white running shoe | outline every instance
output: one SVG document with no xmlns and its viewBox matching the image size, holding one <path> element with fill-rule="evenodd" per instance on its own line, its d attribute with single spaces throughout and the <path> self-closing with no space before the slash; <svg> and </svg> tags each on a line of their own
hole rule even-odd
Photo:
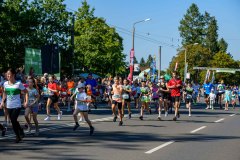
<svg viewBox="0 0 240 160">
<path fill-rule="evenodd" d="M 59 115 L 58 113 L 58 120 L 61 120 L 62 116 L 62 112 L 61 110 Z"/>
<path fill-rule="evenodd" d="M 50 121 L 50 119 L 51 121 L 50 116 L 48 116 L 43 120 L 46 121 Z"/>
<path fill-rule="evenodd" d="M 165 113 L 165 117 L 167 117 L 168 116 L 168 112 L 166 111 Z"/>
<path fill-rule="evenodd" d="M 189 114 L 189 117 L 191 117 L 191 114 Z"/>
</svg>

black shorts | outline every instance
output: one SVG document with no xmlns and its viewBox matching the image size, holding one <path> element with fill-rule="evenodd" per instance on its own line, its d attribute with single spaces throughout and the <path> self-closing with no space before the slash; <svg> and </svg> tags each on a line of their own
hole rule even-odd
<svg viewBox="0 0 240 160">
<path fill-rule="evenodd" d="M 162 99 L 169 99 L 169 94 L 165 94 L 167 93 L 163 94 L 162 95 Z"/>
<path fill-rule="evenodd" d="M 191 103 L 193 101 L 192 98 L 188 99 L 186 98 L 185 100 L 186 104 Z"/>
<path fill-rule="evenodd" d="M 56 95 L 51 96 L 49 98 L 51 99 L 52 103 L 58 103 L 58 98 L 60 98 Z"/>
<path fill-rule="evenodd" d="M 173 96 L 172 98 L 172 102 L 176 103 L 174 102 L 180 102 L 180 96 Z"/>
<path fill-rule="evenodd" d="M 122 110 L 122 102 L 118 102 L 114 100 L 113 99 L 112 104 L 114 104 L 116 106 L 117 104 L 118 110 Z"/>
</svg>

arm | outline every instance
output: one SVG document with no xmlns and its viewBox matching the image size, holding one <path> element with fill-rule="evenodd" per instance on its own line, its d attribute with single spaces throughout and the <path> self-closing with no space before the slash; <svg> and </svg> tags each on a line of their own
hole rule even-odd
<svg viewBox="0 0 240 160">
<path fill-rule="evenodd" d="M 6 93 L 4 89 L 3 94 L 2 101 L 0 107 L 0 109 L 2 109 L 4 105 L 4 103 L 6 99 Z"/>
<path fill-rule="evenodd" d="M 24 89 L 23 92 L 25 95 L 25 100 L 24 107 L 26 108 L 28 106 L 28 102 L 29 98 L 28 91 L 27 89 Z"/>
</svg>

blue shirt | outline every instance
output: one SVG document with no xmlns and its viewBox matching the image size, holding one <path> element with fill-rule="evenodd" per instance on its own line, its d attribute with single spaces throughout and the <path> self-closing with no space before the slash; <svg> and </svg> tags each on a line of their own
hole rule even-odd
<svg viewBox="0 0 240 160">
<path fill-rule="evenodd" d="M 86 85 L 91 85 L 91 89 L 94 95 L 96 92 L 97 91 L 93 88 L 97 86 L 97 81 L 94 79 L 87 79 L 86 81 Z"/>
<path fill-rule="evenodd" d="M 206 84 L 204 84 L 203 89 L 204 87 L 205 93 L 206 94 L 210 94 L 211 93 L 211 89 L 214 88 L 214 85 L 210 83 Z"/>
</svg>

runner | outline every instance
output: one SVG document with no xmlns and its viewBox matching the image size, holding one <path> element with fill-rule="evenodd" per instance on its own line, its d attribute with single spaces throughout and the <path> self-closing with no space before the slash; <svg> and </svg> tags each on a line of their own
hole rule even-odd
<svg viewBox="0 0 240 160">
<path fill-rule="evenodd" d="M 194 89 L 193 88 L 191 83 L 189 83 L 191 82 L 187 83 L 187 85 L 185 89 L 186 94 L 185 99 L 186 97 L 185 101 L 186 103 L 186 107 L 189 111 L 189 117 L 191 117 L 191 103 L 193 100 Z"/>
<path fill-rule="evenodd" d="M 134 98 L 134 104 L 136 109 L 139 108 L 139 101 L 140 91 L 141 93 L 140 88 L 138 82 L 135 82 L 132 87 L 132 95 Z"/>
<path fill-rule="evenodd" d="M 35 87 L 35 85 L 33 81 L 33 79 L 29 79 L 28 81 L 28 85 L 29 85 L 27 89 L 28 91 L 28 106 L 26 106 L 25 111 L 25 118 L 28 125 L 27 133 L 31 133 L 31 129 L 32 125 L 30 121 L 29 116 L 31 116 L 32 115 L 35 126 L 35 136 L 38 136 L 39 134 L 39 130 L 37 117 L 38 109 L 39 109 L 38 107 L 38 103 L 40 96 L 38 92 Z"/>
<path fill-rule="evenodd" d="M 90 103 L 91 101 L 92 100 L 88 100 L 87 94 L 85 92 L 85 85 L 83 83 L 79 83 L 81 84 L 78 84 L 77 88 L 78 92 L 74 92 L 76 93 L 72 96 L 75 96 L 76 94 L 76 102 L 77 106 L 73 114 L 74 119 L 75 123 L 75 125 L 73 129 L 74 131 L 80 126 L 78 122 L 77 116 L 80 112 L 82 118 L 83 116 L 85 120 L 88 124 L 90 128 L 90 134 L 91 136 L 94 132 L 94 127 L 93 127 L 91 122 L 88 117 L 88 105 L 85 103 Z"/>
<path fill-rule="evenodd" d="M 0 125 L 0 129 L 2 132 L 2 136 L 6 136 L 5 135 L 7 128 L 5 127 L 1 124 Z M 0 102 L 2 102 L 2 98 L 3 90 L 2 83 L 0 83 Z"/>
<path fill-rule="evenodd" d="M 236 103 L 236 99 L 237 95 L 236 90 L 233 90 L 231 94 L 231 101 L 233 109 L 235 109 Z"/>
<path fill-rule="evenodd" d="M 225 109 L 223 110 L 228 111 L 229 104 L 231 100 L 231 91 L 229 87 L 226 87 L 225 94 L 224 94 L 225 108 Z"/>
<path fill-rule="evenodd" d="M 60 109 L 58 105 L 59 93 L 58 95 L 59 90 L 58 92 L 58 87 L 56 83 L 55 84 L 53 76 L 50 76 L 49 79 L 48 87 L 49 93 L 49 98 L 48 98 L 46 107 L 47 113 L 47 117 L 43 120 L 47 121 L 51 120 L 50 115 L 50 106 L 53 102 L 54 106 L 54 107 L 58 113 L 58 120 L 61 120 L 62 115 L 62 111 L 60 111 Z"/>
<path fill-rule="evenodd" d="M 204 95 L 206 104 L 207 105 L 206 109 L 210 109 L 209 102 L 209 95 L 211 91 L 212 88 L 213 90 L 214 86 L 213 84 L 208 81 L 210 80 L 206 80 L 206 82 L 203 87 L 204 91 Z"/>
<path fill-rule="evenodd" d="M 67 112 L 70 112 L 71 110 L 71 102 L 70 97 L 73 95 L 74 91 L 75 84 L 73 80 L 73 78 L 70 78 L 67 82 L 67 90 L 68 104 Z"/>
<path fill-rule="evenodd" d="M 173 119 L 173 121 L 176 121 L 178 116 L 179 119 L 180 117 L 179 109 L 180 105 L 180 95 L 181 97 L 180 89 L 182 86 L 182 82 L 181 80 L 177 78 L 177 72 L 173 71 L 175 72 L 172 72 L 172 79 L 170 80 L 169 81 L 167 85 L 170 90 L 172 99 L 172 101 L 174 104 L 175 111 L 175 115 Z"/>
<path fill-rule="evenodd" d="M 164 76 L 161 76 L 160 79 L 159 88 L 158 92 L 160 93 L 159 105 L 158 114 L 159 112 L 158 119 L 161 120 L 161 115 L 162 107 L 164 107 L 165 115 L 166 118 L 168 115 L 168 105 L 169 93 L 170 91 L 167 86 L 167 82 L 165 81 Z"/>
<path fill-rule="evenodd" d="M 129 85 L 129 81 L 126 79 L 124 79 L 122 87 L 122 99 L 123 97 L 122 104 L 122 114 L 124 117 L 124 110 L 125 106 L 124 108 L 125 104 L 126 104 L 128 108 L 128 118 L 131 119 L 131 115 L 132 115 L 130 104 L 131 100 L 130 93 L 131 95 L 131 86 Z"/>
<path fill-rule="evenodd" d="M 218 95 L 219 105 L 220 103 L 220 109 L 222 109 L 222 102 L 225 90 L 225 87 L 224 82 L 222 79 L 221 82 L 217 87 Z"/>
<path fill-rule="evenodd" d="M 20 95 L 22 91 L 25 95 L 25 98 L 24 107 L 27 107 L 28 105 L 28 92 L 21 82 L 16 82 L 15 77 L 16 73 L 15 70 L 11 69 L 10 68 L 7 72 L 7 76 L 8 82 L 7 80 L 4 84 L 4 89 L 2 101 L 0 107 L 1 108 L 3 108 L 4 104 L 4 101 L 7 100 L 7 108 L 14 132 L 15 132 L 16 138 L 15 142 L 18 143 L 25 137 L 24 132 L 19 123 L 17 120 L 21 110 L 21 102 Z"/>
<path fill-rule="evenodd" d="M 112 94 L 113 92 L 112 101 L 112 111 L 114 115 L 113 122 L 116 122 L 117 117 L 116 110 L 116 105 L 118 108 L 119 117 L 120 119 L 119 126 L 122 126 L 123 124 L 122 117 L 123 119 L 122 112 L 122 85 L 120 85 L 119 80 L 119 78 L 118 77 L 114 77 L 114 84 L 112 86 L 113 89 Z"/>
<path fill-rule="evenodd" d="M 142 105 L 141 106 L 140 116 L 139 119 L 142 120 L 143 120 L 143 114 L 145 109 L 147 109 L 151 115 L 151 109 L 149 107 L 150 97 L 149 99 L 150 94 L 150 90 L 148 86 L 146 86 L 146 81 L 142 81 L 142 84 L 140 88 L 141 92 L 140 96 Z"/>
<path fill-rule="evenodd" d="M 210 109 L 211 107 L 213 111 L 214 109 L 214 105 L 216 98 L 216 94 L 214 93 L 214 89 L 211 89 L 211 93 L 209 94 L 210 104 Z"/>
<path fill-rule="evenodd" d="M 197 102 L 200 102 L 200 92 L 199 94 L 200 88 L 200 86 L 196 81 L 193 86 L 194 92 L 194 96 L 193 97 L 195 105 Z"/>
</svg>

